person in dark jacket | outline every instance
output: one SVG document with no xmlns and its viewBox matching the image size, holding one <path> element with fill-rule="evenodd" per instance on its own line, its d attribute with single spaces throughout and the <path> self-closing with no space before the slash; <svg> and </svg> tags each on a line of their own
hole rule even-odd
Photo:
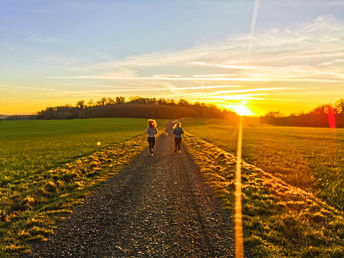
<svg viewBox="0 0 344 258">
<path fill-rule="evenodd" d="M 184 130 L 182 129 L 181 124 L 182 123 L 178 122 L 174 125 L 173 129 L 173 133 L 175 136 L 175 152 L 181 153 L 179 152 L 181 152 L 180 148 L 182 139 L 182 134 L 184 134 Z"/>
</svg>

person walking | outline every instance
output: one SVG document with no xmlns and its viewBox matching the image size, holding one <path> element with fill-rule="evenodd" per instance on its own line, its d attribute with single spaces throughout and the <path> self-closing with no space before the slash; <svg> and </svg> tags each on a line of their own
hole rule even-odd
<svg viewBox="0 0 344 258">
<path fill-rule="evenodd" d="M 148 119 L 147 124 L 148 122 L 148 128 L 147 126 L 146 132 L 148 135 L 148 140 L 151 157 L 152 156 L 154 155 L 153 152 L 155 145 L 155 136 L 158 132 L 157 128 L 157 124 L 155 120 L 151 119 Z"/>
<path fill-rule="evenodd" d="M 182 123 L 178 122 L 174 125 L 173 129 L 173 133 L 175 136 L 175 152 L 181 153 L 179 152 L 181 152 L 180 148 L 182 139 L 182 134 L 184 134 L 184 131 L 182 127 L 181 128 L 181 124 Z"/>
</svg>

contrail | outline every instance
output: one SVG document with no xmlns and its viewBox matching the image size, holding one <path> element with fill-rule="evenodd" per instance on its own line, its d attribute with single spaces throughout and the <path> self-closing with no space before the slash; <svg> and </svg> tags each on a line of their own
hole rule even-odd
<svg viewBox="0 0 344 258">
<path fill-rule="evenodd" d="M 256 23 L 258 15 L 258 11 L 260 3 L 260 0 L 255 0 L 252 16 L 250 30 L 250 35 L 248 48 L 247 55 L 249 57 L 251 53 L 253 40 L 253 36 L 255 31 Z"/>
<path fill-rule="evenodd" d="M 259 0 L 255 0 L 253 11 L 251 23 L 250 32 L 253 33 L 254 33 L 256 24 L 256 22 L 258 14 L 259 4 Z"/>
</svg>

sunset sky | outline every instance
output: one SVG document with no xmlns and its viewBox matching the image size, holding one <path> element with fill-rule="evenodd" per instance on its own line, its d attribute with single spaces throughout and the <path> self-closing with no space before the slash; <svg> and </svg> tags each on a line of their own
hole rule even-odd
<svg viewBox="0 0 344 258">
<path fill-rule="evenodd" d="M 99 99 L 104 96 L 108 97 L 125 96 L 160 97 L 212 103 L 235 110 L 245 105 L 254 115 L 261 115 L 269 111 L 280 111 L 286 114 L 310 110 L 321 104 L 333 103 L 344 96 L 344 0 L 221 0 L 217 1 L 205 0 L 175 0 L 171 1 L 159 0 L 96 0 L 0 0 L 0 114 L 32 114 L 49 106 L 75 103 L 79 100 Z"/>
</svg>

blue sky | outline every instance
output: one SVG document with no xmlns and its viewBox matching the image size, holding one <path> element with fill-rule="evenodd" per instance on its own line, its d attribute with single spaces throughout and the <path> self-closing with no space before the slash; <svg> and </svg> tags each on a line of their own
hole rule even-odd
<svg viewBox="0 0 344 258">
<path fill-rule="evenodd" d="M 73 103 L 81 99 L 121 96 L 169 97 L 178 99 L 182 96 L 192 101 L 204 101 L 235 109 L 236 105 L 248 105 L 259 114 L 272 110 L 281 110 L 285 113 L 307 111 L 319 104 L 336 101 L 343 92 L 343 47 L 344 1 L 334 0 L 290 0 L 197 1 L 115 1 L 61 0 L 57 1 L 29 0 L 0 0 L 0 113 L 10 114 L 19 113 L 33 113 L 47 106 Z"/>
</svg>

